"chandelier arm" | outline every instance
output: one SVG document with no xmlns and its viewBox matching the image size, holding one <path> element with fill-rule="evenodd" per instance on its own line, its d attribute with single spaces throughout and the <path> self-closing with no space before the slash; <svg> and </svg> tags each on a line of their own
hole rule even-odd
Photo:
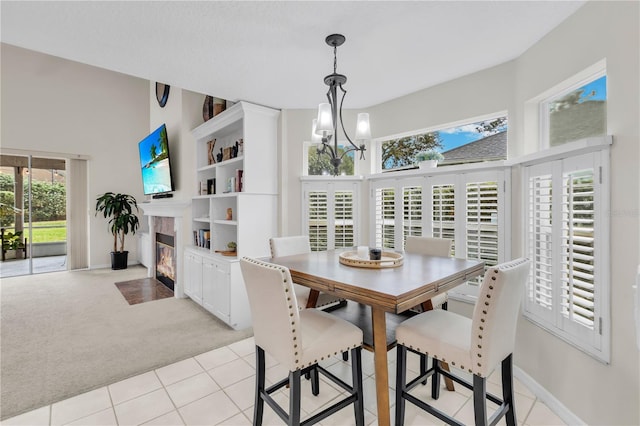
<svg viewBox="0 0 640 426">
<path fill-rule="evenodd" d="M 343 102 L 347 92 L 342 86 L 342 84 L 338 84 L 343 93 L 340 103 L 339 113 L 341 126 L 344 134 L 346 138 L 353 147 L 352 149 L 357 150 L 361 149 L 350 139 L 344 127 L 344 122 L 342 116 L 342 108 Z"/>
</svg>

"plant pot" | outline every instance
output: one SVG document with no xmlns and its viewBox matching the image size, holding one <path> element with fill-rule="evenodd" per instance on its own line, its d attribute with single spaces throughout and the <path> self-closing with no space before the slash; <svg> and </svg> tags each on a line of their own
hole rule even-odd
<svg viewBox="0 0 640 426">
<path fill-rule="evenodd" d="M 436 168 L 438 163 L 438 160 L 427 160 L 419 162 L 419 168 L 422 169 Z"/>
<path fill-rule="evenodd" d="M 111 252 L 111 258 L 112 270 L 127 269 L 128 255 L 128 250 L 123 252 Z"/>
</svg>

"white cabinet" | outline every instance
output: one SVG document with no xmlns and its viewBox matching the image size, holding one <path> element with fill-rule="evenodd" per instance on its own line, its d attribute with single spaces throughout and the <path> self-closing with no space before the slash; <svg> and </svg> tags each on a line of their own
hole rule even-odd
<svg viewBox="0 0 640 426">
<path fill-rule="evenodd" d="M 243 329 L 251 326 L 251 319 L 247 296 L 242 278 L 238 260 L 226 261 L 219 259 L 206 251 L 198 248 L 187 248 L 184 255 L 185 273 L 185 293 L 193 300 L 230 326 L 235 329 Z"/>
<path fill-rule="evenodd" d="M 191 252 L 185 251 L 184 260 L 185 269 L 184 274 L 185 281 L 184 290 L 185 294 L 197 303 L 202 305 L 203 284 L 202 258 L 203 257 Z"/>
<path fill-rule="evenodd" d="M 250 326 L 250 312 L 244 284 L 239 266 L 241 256 L 260 257 L 270 256 L 269 239 L 277 234 L 277 139 L 279 110 L 264 107 L 244 102 L 238 103 L 191 131 L 196 143 L 195 151 L 194 196 L 192 200 L 192 209 L 190 242 L 185 247 L 185 291 L 187 295 L 233 328 L 240 329 Z M 226 251 L 229 241 L 237 244 L 235 256 L 223 256 L 219 251 Z M 220 162 L 216 157 L 222 148 L 224 158 Z M 202 188 L 207 193 L 207 185 L 211 190 L 212 194 L 201 194 Z"/>
</svg>

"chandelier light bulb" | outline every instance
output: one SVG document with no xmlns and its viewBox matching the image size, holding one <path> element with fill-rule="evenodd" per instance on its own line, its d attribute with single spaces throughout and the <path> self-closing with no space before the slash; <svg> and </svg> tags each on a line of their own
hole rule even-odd
<svg viewBox="0 0 640 426">
<path fill-rule="evenodd" d="M 322 138 L 320 134 L 316 132 L 317 128 L 317 124 L 318 120 L 313 118 L 312 122 L 312 126 L 311 141 L 314 144 L 318 144 L 322 142 Z"/>
<path fill-rule="evenodd" d="M 333 123 L 331 105 L 328 103 L 320 103 L 318 109 L 318 116 L 317 120 L 316 133 L 322 136 L 325 136 L 333 133 Z"/>
<path fill-rule="evenodd" d="M 355 137 L 356 141 L 367 141 L 371 139 L 371 134 L 369 120 L 369 113 L 359 113 L 357 117 L 356 132 Z"/>
</svg>

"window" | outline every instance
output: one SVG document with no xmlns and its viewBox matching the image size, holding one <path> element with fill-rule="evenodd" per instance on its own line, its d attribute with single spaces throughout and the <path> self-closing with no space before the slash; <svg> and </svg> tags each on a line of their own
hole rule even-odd
<svg viewBox="0 0 640 426">
<path fill-rule="evenodd" d="M 526 167 L 525 173 L 526 193 L 526 248 L 532 263 L 525 299 L 525 316 L 586 352 L 605 362 L 609 362 L 608 270 L 608 252 L 604 236 L 606 232 L 605 220 L 606 202 L 603 181 L 607 180 L 608 149 L 598 152 L 585 154 Z"/>
<path fill-rule="evenodd" d="M 510 247 L 505 237 L 509 212 L 509 205 L 506 201 L 506 188 L 508 184 L 508 174 L 500 170 L 460 174 L 448 174 L 416 178 L 409 178 L 389 180 L 375 180 L 371 182 L 372 190 L 373 222 L 375 226 L 372 237 L 377 247 L 399 250 L 403 250 L 407 235 L 422 235 L 453 239 L 452 255 L 463 258 L 482 260 L 489 267 L 508 259 Z M 478 294 L 480 279 L 455 288 L 450 294 L 461 299 L 470 300 Z"/>
<path fill-rule="evenodd" d="M 360 183 L 349 181 L 308 181 L 303 183 L 303 201 L 305 207 L 303 213 L 303 225 L 309 236 L 312 250 L 316 251 L 355 246 L 358 240 L 357 228 L 354 219 L 358 215 L 357 204 Z"/>
<path fill-rule="evenodd" d="M 501 160 L 506 159 L 507 149 L 507 128 L 508 124 L 506 116 L 494 117 L 488 119 L 462 123 L 454 126 L 448 126 L 431 132 L 421 132 L 387 140 L 380 142 L 380 170 L 385 171 L 397 169 L 403 169 L 415 167 L 417 154 L 423 151 L 436 150 L 442 153 L 446 159 L 439 164 L 446 165 L 485 161 Z"/>
<path fill-rule="evenodd" d="M 306 175 L 312 176 L 323 175 L 333 175 L 333 167 L 330 163 L 330 158 L 327 154 L 318 154 L 318 147 L 323 145 L 305 143 L 306 153 Z M 355 172 L 354 152 L 352 151 L 342 157 L 342 161 L 339 167 L 339 175 L 344 176 L 353 176 Z M 342 155 L 344 152 L 344 145 L 338 145 L 338 155 Z"/>
<path fill-rule="evenodd" d="M 595 76 L 572 85 L 559 93 L 541 102 L 541 113 L 543 128 L 543 148 L 551 147 L 593 136 L 602 136 L 606 134 L 607 78 L 603 71 Z"/>
</svg>

